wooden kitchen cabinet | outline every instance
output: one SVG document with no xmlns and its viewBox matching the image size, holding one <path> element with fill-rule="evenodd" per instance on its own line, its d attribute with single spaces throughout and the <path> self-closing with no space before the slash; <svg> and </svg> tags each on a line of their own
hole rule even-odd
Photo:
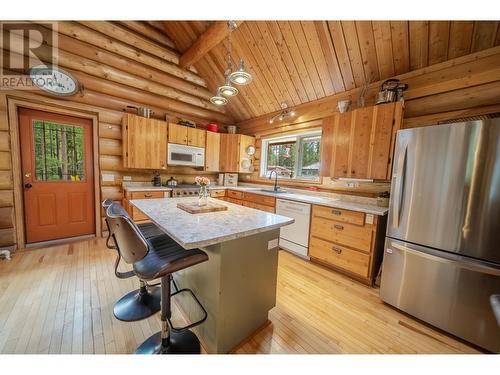
<svg viewBox="0 0 500 375">
<path fill-rule="evenodd" d="M 367 284 L 372 284 L 381 263 L 383 250 L 383 245 L 386 222 L 386 216 L 371 215 L 360 212 L 317 205 L 313 205 L 310 230 L 309 247 L 309 255 L 311 260 L 345 273 Z"/>
<path fill-rule="evenodd" d="M 270 196 L 235 190 L 227 189 L 224 197 L 219 197 L 219 199 L 243 206 L 260 210 L 273 213 L 275 212 L 276 201 L 274 197 Z"/>
<path fill-rule="evenodd" d="M 321 175 L 329 177 L 360 178 L 383 180 L 390 180 L 392 157 L 396 132 L 401 127 L 403 107 L 401 102 L 397 102 L 356 109 L 345 113 L 338 113 L 333 116 L 323 120 L 323 128 L 321 158 Z"/>
<path fill-rule="evenodd" d="M 206 134 L 205 157 L 205 171 L 217 172 L 221 169 L 219 167 L 220 155 L 220 143 L 221 145 L 220 133 L 218 133 L 207 131 Z"/>
<path fill-rule="evenodd" d="M 198 129 L 172 123 L 168 123 L 168 141 L 169 143 L 189 145 L 191 146 L 204 148 L 206 139 L 206 130 Z"/>
<path fill-rule="evenodd" d="M 133 221 L 141 221 L 150 220 L 146 216 L 139 211 L 136 207 L 129 203 L 129 200 L 140 199 L 146 199 L 163 198 L 169 196 L 169 192 L 161 191 L 134 191 L 132 192 L 125 190 L 123 205 L 125 209 L 131 217 Z"/>
<path fill-rule="evenodd" d="M 131 114 L 125 114 L 122 120 L 123 158 L 123 164 L 125 168 L 157 169 L 166 169 L 167 161 L 167 134 L 168 124 L 164 121 L 148 118 L 146 118 Z"/>
<path fill-rule="evenodd" d="M 255 145 L 255 138 L 250 136 L 239 134 L 232 134 L 220 133 L 220 172 L 229 172 L 250 173 L 252 169 L 252 158 L 247 154 L 246 150 L 249 145 Z"/>
</svg>

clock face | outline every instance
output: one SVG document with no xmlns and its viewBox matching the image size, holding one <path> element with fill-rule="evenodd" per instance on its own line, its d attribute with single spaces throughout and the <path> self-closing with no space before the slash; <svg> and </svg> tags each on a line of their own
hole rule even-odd
<svg viewBox="0 0 500 375">
<path fill-rule="evenodd" d="M 30 77 L 35 85 L 41 89 L 52 94 L 60 96 L 69 96 L 75 94 L 79 88 L 77 80 L 70 74 L 58 68 L 42 66 L 32 67 L 30 73 Z"/>
</svg>

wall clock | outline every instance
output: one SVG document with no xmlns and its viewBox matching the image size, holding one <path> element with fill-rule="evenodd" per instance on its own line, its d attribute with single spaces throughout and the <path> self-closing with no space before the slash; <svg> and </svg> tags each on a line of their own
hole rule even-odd
<svg viewBox="0 0 500 375">
<path fill-rule="evenodd" d="M 51 66 L 47 67 L 47 66 L 42 65 L 31 68 L 30 72 L 30 76 L 35 86 L 51 94 L 58 96 L 71 96 L 78 92 L 79 88 L 79 83 L 71 74 L 59 68 Z"/>
</svg>

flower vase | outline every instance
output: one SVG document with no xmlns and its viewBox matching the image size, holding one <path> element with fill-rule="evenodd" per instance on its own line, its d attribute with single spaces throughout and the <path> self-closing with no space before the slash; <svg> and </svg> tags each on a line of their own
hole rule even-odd
<svg viewBox="0 0 500 375">
<path fill-rule="evenodd" d="M 201 186 L 200 189 L 198 199 L 198 206 L 203 207 L 201 206 L 206 206 L 208 201 L 208 190 L 206 186 Z"/>
</svg>

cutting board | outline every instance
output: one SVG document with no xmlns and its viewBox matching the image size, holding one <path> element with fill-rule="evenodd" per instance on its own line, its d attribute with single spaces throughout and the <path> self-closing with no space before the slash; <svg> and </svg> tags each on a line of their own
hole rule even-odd
<svg viewBox="0 0 500 375">
<path fill-rule="evenodd" d="M 197 202 L 188 202 L 184 203 L 177 203 L 177 207 L 189 213 L 194 214 L 214 212 L 227 210 L 227 206 L 221 204 L 210 202 L 206 204 L 208 205 L 203 206 L 199 206 L 198 207 Z"/>
</svg>

